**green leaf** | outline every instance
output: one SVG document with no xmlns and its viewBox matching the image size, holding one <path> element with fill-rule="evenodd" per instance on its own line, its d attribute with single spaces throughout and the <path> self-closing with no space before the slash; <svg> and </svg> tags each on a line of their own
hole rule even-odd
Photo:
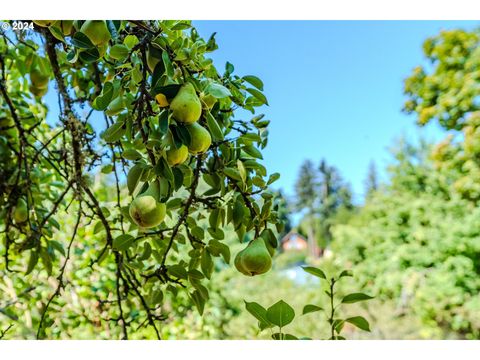
<svg viewBox="0 0 480 360">
<path fill-rule="evenodd" d="M 112 83 L 107 81 L 104 85 L 104 86 L 100 95 L 96 97 L 94 101 L 93 102 L 92 107 L 96 110 L 102 111 L 106 109 L 112 100 L 113 95 L 114 91 L 114 87 Z"/>
<path fill-rule="evenodd" d="M 293 321 L 295 314 L 294 310 L 292 307 L 282 300 L 280 300 L 269 308 L 267 310 L 266 314 L 268 321 L 280 327 L 284 327 Z"/>
<path fill-rule="evenodd" d="M 265 328 L 274 326 L 270 323 L 270 322 L 267 317 L 267 310 L 264 308 L 259 304 L 255 302 L 250 302 L 244 301 L 246 310 L 257 319 L 260 323 L 260 327 L 264 329 Z"/>
<path fill-rule="evenodd" d="M 94 47 L 94 45 L 86 35 L 79 31 L 76 31 L 72 38 L 72 44 L 76 47 L 80 49 L 90 49 Z"/>
<path fill-rule="evenodd" d="M 241 181 L 242 179 L 240 174 L 238 170 L 236 169 L 227 167 L 223 169 L 224 174 L 228 176 L 229 178 L 233 178 L 235 180 Z"/>
<path fill-rule="evenodd" d="M 83 61 L 83 62 L 90 63 L 97 61 L 100 57 L 100 54 L 97 48 L 90 48 L 92 49 L 87 49 L 80 52 L 79 53 L 79 59 Z"/>
<path fill-rule="evenodd" d="M 142 156 L 140 152 L 134 149 L 126 149 L 122 154 L 123 157 L 128 160 L 137 160 L 141 158 Z"/>
<path fill-rule="evenodd" d="M 209 129 L 214 141 L 220 141 L 224 139 L 224 136 L 222 131 L 214 117 L 213 117 L 209 111 L 206 114 L 206 120 L 208 129 Z"/>
<path fill-rule="evenodd" d="M 230 91 L 225 87 L 224 86 L 217 83 L 216 83 L 211 82 L 206 88 L 204 93 L 209 94 L 213 96 L 218 99 L 224 98 L 228 97 L 232 95 Z"/>
<path fill-rule="evenodd" d="M 112 245 L 114 249 L 118 250 L 123 251 L 127 250 L 130 246 L 132 246 L 135 240 L 135 239 L 132 235 L 128 234 L 122 234 L 115 238 Z"/>
<path fill-rule="evenodd" d="M 190 28 L 191 26 L 192 25 L 187 22 L 183 21 L 179 21 L 179 22 L 172 26 L 171 29 L 172 30 L 182 30 Z"/>
<path fill-rule="evenodd" d="M 275 333 L 273 334 L 272 335 L 272 339 L 277 340 L 297 340 L 299 339 L 295 336 L 290 334 L 279 333 Z"/>
<path fill-rule="evenodd" d="M 163 51 L 162 54 L 162 59 L 165 67 L 166 73 L 169 77 L 173 77 L 174 75 L 174 69 L 168 54 L 166 51 Z"/>
<path fill-rule="evenodd" d="M 323 279 L 327 279 L 325 274 L 322 270 L 318 269 L 319 268 L 304 266 L 306 267 L 302 267 L 303 270 L 310 274 Z"/>
<path fill-rule="evenodd" d="M 353 277 L 353 273 L 349 270 L 344 270 L 340 273 L 339 278 L 346 277 Z"/>
<path fill-rule="evenodd" d="M 305 305 L 303 309 L 303 315 L 310 313 L 320 311 L 324 309 L 320 307 L 312 304 L 307 304 L 309 305 Z"/>
<path fill-rule="evenodd" d="M 227 61 L 225 67 L 225 76 L 227 77 L 234 72 L 234 67 L 231 63 Z"/>
<path fill-rule="evenodd" d="M 271 184 L 280 178 L 280 174 L 278 173 L 274 173 L 272 174 L 271 174 L 267 183 L 267 185 L 270 185 Z"/>
<path fill-rule="evenodd" d="M 209 243 L 208 247 L 212 254 L 221 254 L 225 262 L 225 263 L 229 264 L 231 255 L 229 246 L 226 245 L 217 240 L 211 240 Z"/>
<path fill-rule="evenodd" d="M 371 331 L 370 328 L 368 321 L 363 317 L 359 316 L 354 316 L 356 317 L 351 317 L 346 319 L 345 321 L 350 323 L 363 330 L 366 331 L 370 332 Z"/>
<path fill-rule="evenodd" d="M 222 229 L 218 228 L 214 229 L 212 228 L 208 228 L 207 230 L 211 236 L 215 239 L 221 240 L 225 238 L 225 234 Z"/>
<path fill-rule="evenodd" d="M 103 230 L 105 230 L 104 226 L 101 220 L 98 220 L 95 224 L 94 226 L 93 233 L 96 234 L 102 231 Z"/>
<path fill-rule="evenodd" d="M 247 145 L 242 148 L 245 152 L 253 157 L 260 159 L 263 159 L 263 156 L 261 152 L 256 148 L 252 145 Z"/>
<path fill-rule="evenodd" d="M 244 207 L 243 203 L 238 199 L 234 202 L 232 213 L 232 218 L 235 229 L 236 229 L 243 223 L 245 214 Z"/>
<path fill-rule="evenodd" d="M 124 60 L 128 57 L 129 53 L 129 50 L 127 46 L 119 44 L 117 44 L 110 48 L 110 52 L 109 53 L 112 58 L 120 61 Z"/>
<path fill-rule="evenodd" d="M 123 121 L 118 121 L 112 125 L 108 128 L 105 131 L 102 135 L 103 139 L 108 143 L 113 143 L 121 139 L 123 135 L 124 135 L 126 131 L 126 127 Z"/>
<path fill-rule="evenodd" d="M 127 177 L 127 185 L 130 195 L 132 195 L 137 186 L 141 179 L 142 175 L 145 170 L 145 165 L 140 163 L 138 163 L 133 166 L 129 171 Z"/>
<path fill-rule="evenodd" d="M 263 85 L 264 87 L 262 80 L 255 76 L 251 75 L 246 75 L 248 76 L 244 76 L 243 79 L 244 80 L 252 85 L 258 89 L 262 91 L 263 91 Z"/>
<path fill-rule="evenodd" d="M 139 41 L 137 37 L 138 36 L 132 35 L 127 35 L 124 40 L 123 43 L 130 49 L 131 49 L 140 42 Z"/>
<path fill-rule="evenodd" d="M 54 240 L 50 240 L 49 243 L 53 249 L 57 250 L 59 252 L 63 255 L 65 256 L 66 255 L 65 250 L 63 246 L 60 242 Z"/>
<path fill-rule="evenodd" d="M 101 170 L 102 173 L 104 174 L 108 174 L 112 172 L 114 168 L 115 167 L 111 164 L 110 164 L 103 166 Z"/>
<path fill-rule="evenodd" d="M 40 250 L 40 257 L 49 277 L 52 273 L 52 260 L 49 253 L 48 253 L 47 249 L 42 247 Z"/>
<path fill-rule="evenodd" d="M 268 101 L 267 99 L 263 93 L 256 89 L 251 88 L 247 88 L 246 91 L 247 91 L 251 94 L 258 100 L 263 104 L 264 104 L 268 105 Z"/>
<path fill-rule="evenodd" d="M 258 134 L 252 133 L 241 134 L 241 139 L 246 140 L 257 142 L 260 142 L 262 140 L 260 136 Z"/>
<path fill-rule="evenodd" d="M 373 297 L 363 293 L 352 293 L 347 295 L 342 299 L 341 303 L 353 303 L 357 302 L 362 301 L 373 299 Z"/>
<path fill-rule="evenodd" d="M 246 181 L 246 177 L 247 175 L 245 167 L 242 161 L 238 159 L 237 161 L 237 165 L 238 171 L 240 175 L 242 182 L 245 183 Z"/>
<path fill-rule="evenodd" d="M 160 133 L 164 135 L 167 134 L 168 129 L 169 125 L 169 121 L 168 112 L 166 111 L 162 111 L 159 116 L 159 127 Z"/>
<path fill-rule="evenodd" d="M 202 315 L 204 310 L 205 302 L 205 300 L 197 289 L 191 295 L 192 300 L 194 303 L 200 315 Z"/>
<path fill-rule="evenodd" d="M 210 279 L 213 269 L 214 266 L 212 258 L 209 252 L 205 249 L 202 253 L 201 260 L 201 267 L 202 271 L 206 278 Z"/>
<path fill-rule="evenodd" d="M 25 275 L 27 275 L 32 272 L 38 262 L 39 257 L 37 252 L 36 249 L 32 249 L 30 252 L 30 256 L 27 268 Z"/>
<path fill-rule="evenodd" d="M 182 279 L 186 279 L 188 275 L 186 269 L 182 266 L 178 264 L 176 264 L 168 267 L 168 273 L 172 276 Z"/>
</svg>

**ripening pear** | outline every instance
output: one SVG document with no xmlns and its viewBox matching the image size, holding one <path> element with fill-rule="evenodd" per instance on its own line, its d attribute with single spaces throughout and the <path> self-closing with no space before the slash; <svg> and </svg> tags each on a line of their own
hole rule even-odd
<svg viewBox="0 0 480 360">
<path fill-rule="evenodd" d="M 149 228 L 157 226 L 162 222 L 165 217 L 166 213 L 166 205 L 157 201 L 155 197 L 151 195 L 140 195 L 133 200 L 129 208 L 129 214 L 133 221 L 140 227 L 145 228 Z"/>
<path fill-rule="evenodd" d="M 44 89 L 48 87 L 49 78 L 48 74 L 42 72 L 38 67 L 34 67 L 30 72 L 30 79 L 33 86 L 40 89 Z"/>
<path fill-rule="evenodd" d="M 52 24 L 56 22 L 56 20 L 32 20 L 34 24 L 35 24 L 42 27 L 48 27 L 52 25 Z"/>
<path fill-rule="evenodd" d="M 38 88 L 34 86 L 33 85 L 33 84 L 29 86 L 29 91 L 36 97 L 42 97 L 47 93 L 48 89 L 49 88 Z"/>
<path fill-rule="evenodd" d="M 162 222 L 165 216 L 166 212 L 166 205 L 162 203 L 157 202 L 153 196 L 147 195 L 143 195 L 145 196 L 140 196 L 134 199 L 129 208 L 129 213 L 133 221 L 139 226 L 143 228 L 149 228 L 157 226 Z"/>
<path fill-rule="evenodd" d="M 271 268 L 272 264 L 272 260 L 264 241 L 262 238 L 258 238 L 251 241 L 247 246 L 247 247 L 238 253 L 237 256 L 240 259 L 235 259 L 235 263 L 238 263 L 237 269 L 243 273 L 247 272 L 247 275 L 253 276 L 265 273 Z M 241 271 L 244 270 L 245 272 Z"/>
<path fill-rule="evenodd" d="M 196 93 L 194 86 L 190 83 L 185 83 L 180 89 L 176 95 L 171 102 L 170 107 L 173 117 L 179 122 L 186 124 L 192 124 L 199 120 L 202 111 L 202 107 L 199 99 Z"/>
<path fill-rule="evenodd" d="M 167 107 L 169 104 L 167 99 L 165 95 L 161 93 L 160 93 L 156 95 L 155 98 L 160 107 Z"/>
<path fill-rule="evenodd" d="M 181 164 L 187 160 L 189 154 L 188 149 L 188 147 L 182 144 L 178 149 L 172 147 L 170 150 L 166 151 L 167 162 L 170 166 L 174 166 L 180 164 Z"/>
<path fill-rule="evenodd" d="M 275 253 L 275 248 L 272 247 L 267 239 L 263 238 L 262 239 L 264 240 L 265 246 L 266 247 L 268 251 L 270 256 L 273 257 Z"/>
<path fill-rule="evenodd" d="M 206 95 L 202 93 L 201 100 L 205 106 L 209 109 L 210 109 L 214 106 L 217 101 L 217 100 L 213 95 L 209 94 Z"/>
<path fill-rule="evenodd" d="M 195 155 L 196 154 L 202 153 L 208 150 L 211 144 L 211 137 L 209 132 L 203 127 L 197 123 L 190 124 L 186 128 L 190 135 L 191 140 L 188 148 L 189 152 Z"/>
<path fill-rule="evenodd" d="M 25 222 L 28 218 L 28 213 L 27 204 L 24 199 L 20 198 L 17 203 L 14 210 L 13 214 L 13 218 L 17 224 L 19 224 Z"/>
<path fill-rule="evenodd" d="M 241 252 L 239 252 L 235 258 L 234 260 L 234 264 L 237 270 L 241 273 L 245 275 L 249 276 L 251 275 L 244 266 L 242 262 L 242 257 L 243 253 Z"/>
<path fill-rule="evenodd" d="M 97 46 L 106 44 L 111 38 L 111 35 L 109 31 L 105 20 L 87 20 L 81 27 L 80 31 L 88 37 L 93 44 Z"/>
</svg>

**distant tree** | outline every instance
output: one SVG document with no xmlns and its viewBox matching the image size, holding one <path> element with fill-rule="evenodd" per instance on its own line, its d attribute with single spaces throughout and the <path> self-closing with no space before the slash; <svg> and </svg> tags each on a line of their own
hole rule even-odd
<svg viewBox="0 0 480 360">
<path fill-rule="evenodd" d="M 372 193 L 378 189 L 378 175 L 376 167 L 375 162 L 372 160 L 369 165 L 367 172 L 367 176 L 365 180 L 365 196 L 367 197 L 372 194 Z"/>
<path fill-rule="evenodd" d="M 279 233 L 279 237 L 278 235 L 279 240 L 287 233 L 292 229 L 292 225 L 290 217 L 291 205 L 281 189 L 273 193 L 273 208 L 277 211 L 277 215 L 279 220 L 282 225 L 283 223 L 283 229 Z"/>
<path fill-rule="evenodd" d="M 330 244 L 332 239 L 331 228 L 334 218 L 340 209 L 353 209 L 352 198 L 352 194 L 348 184 L 344 182 L 337 169 L 333 166 L 328 165 L 325 159 L 322 159 L 319 168 L 319 191 L 320 199 L 317 211 L 320 219 L 320 229 L 324 247 L 328 247 Z"/>
<path fill-rule="evenodd" d="M 307 227 L 307 233 L 309 254 L 315 258 L 317 255 L 317 241 L 315 235 L 315 218 L 318 196 L 318 189 L 317 172 L 312 161 L 306 159 L 300 167 L 298 178 L 295 185 L 296 197 L 296 208 L 301 211 L 305 210 L 307 211 L 306 218 L 308 224 Z"/>
<path fill-rule="evenodd" d="M 312 257 L 316 257 L 320 254 L 319 247 L 319 242 L 322 248 L 328 247 L 332 240 L 331 227 L 335 221 L 336 217 L 340 210 L 350 210 L 353 208 L 352 199 L 352 194 L 348 184 L 344 182 L 338 170 L 333 166 L 328 165 L 325 159 L 322 159 L 318 168 L 316 170 L 311 160 L 306 160 L 301 166 L 296 186 L 296 206 L 298 210 L 308 210 L 301 222 L 301 227 L 307 236 L 309 245 L 309 253 Z"/>
</svg>

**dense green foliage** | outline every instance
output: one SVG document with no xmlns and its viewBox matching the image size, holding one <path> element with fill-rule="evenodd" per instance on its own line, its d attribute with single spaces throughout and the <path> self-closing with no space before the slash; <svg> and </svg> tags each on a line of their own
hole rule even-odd
<svg viewBox="0 0 480 360">
<path fill-rule="evenodd" d="M 449 131 L 463 131 L 456 136 L 451 135 L 439 144 L 429 145 L 422 142 L 417 145 L 402 141 L 394 151 L 395 160 L 389 170 L 389 183 L 370 195 L 366 203 L 348 225 L 337 226 L 334 248 L 340 261 L 350 261 L 357 274 L 361 274 L 364 283 L 383 299 L 394 299 L 397 314 L 419 318 L 427 329 L 424 333 L 427 337 L 442 337 L 450 331 L 461 337 L 480 338 L 479 298 L 480 286 L 480 210 L 477 203 L 480 199 L 479 162 L 480 139 L 477 135 L 479 130 L 479 70 L 480 60 L 479 33 L 456 30 L 444 32 L 424 42 L 424 52 L 430 64 L 416 68 L 405 82 L 405 93 L 409 96 L 404 108 L 407 112 L 416 114 L 420 125 L 435 121 Z"/>
<path fill-rule="evenodd" d="M 202 39 L 188 21 L 39 21 L 30 31 L 2 33 L 0 37 L 0 131 L 0 251 L 2 255 L 0 274 L 2 324 L 15 323 L 8 335 L 14 338 L 80 338 L 97 336 L 103 338 L 161 338 L 161 324 L 169 320 L 172 303 L 191 303 L 202 313 L 209 298 L 208 283 L 219 260 L 228 265 L 232 254 L 223 229 L 236 232 L 237 241 L 243 241 L 245 234 L 268 243 L 273 254 L 276 244 L 275 233 L 284 227 L 274 211 L 273 194 L 266 189 L 279 175 L 270 175 L 260 162 L 267 139 L 269 121 L 255 114 L 255 109 L 267 103 L 261 79 L 251 75 L 242 77 L 235 75 L 233 64 L 227 63 L 221 74 L 206 55 L 217 48 L 213 34 L 208 40 Z M 42 99 L 52 87 L 59 103 L 58 121 L 46 122 L 48 108 Z M 238 108 L 252 114 L 252 119 L 238 119 L 234 114 Z M 95 118 L 104 120 L 103 131 Z"/>
</svg>

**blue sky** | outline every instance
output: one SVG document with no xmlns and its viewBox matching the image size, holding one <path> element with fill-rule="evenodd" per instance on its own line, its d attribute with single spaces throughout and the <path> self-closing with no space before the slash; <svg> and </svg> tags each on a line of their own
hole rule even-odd
<svg viewBox="0 0 480 360">
<path fill-rule="evenodd" d="M 424 61 L 421 49 L 423 41 L 443 29 L 458 28 L 473 29 L 479 22 L 457 21 L 228 21 L 193 21 L 202 36 L 208 38 L 212 32 L 217 32 L 218 50 L 211 55 L 218 69 L 222 69 L 227 60 L 234 64 L 236 73 L 241 76 L 249 74 L 257 75 L 264 81 L 265 89 L 270 105 L 261 110 L 271 119 L 269 144 L 265 151 L 264 163 L 270 172 L 281 172 L 281 177 L 276 184 L 284 189 L 290 196 L 294 194 L 294 186 L 298 170 L 304 159 L 309 158 L 316 163 L 323 157 L 330 163 L 338 167 L 343 177 L 351 183 L 357 201 L 362 199 L 364 180 L 369 162 L 374 159 L 378 170 L 382 170 L 390 159 L 388 149 L 400 135 L 415 139 L 421 136 L 435 141 L 445 135 L 435 125 L 419 129 L 415 124 L 415 118 L 401 113 L 403 101 L 403 79 L 408 76 L 413 68 Z"/>
</svg>

